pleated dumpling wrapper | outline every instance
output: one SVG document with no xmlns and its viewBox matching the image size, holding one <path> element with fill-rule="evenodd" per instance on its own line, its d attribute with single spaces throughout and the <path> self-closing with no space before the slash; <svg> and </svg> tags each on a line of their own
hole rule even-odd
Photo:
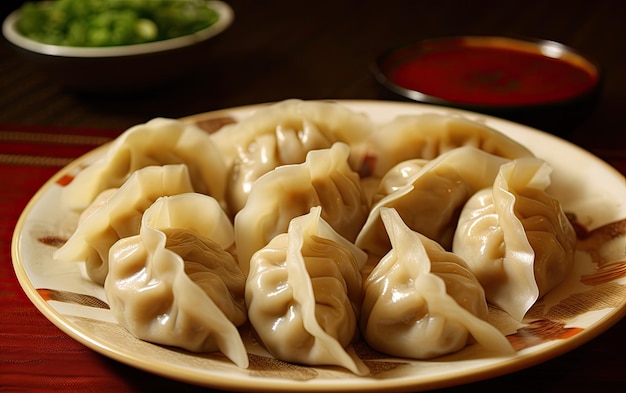
<svg viewBox="0 0 626 393">
<path fill-rule="evenodd" d="M 309 151 L 305 163 L 281 166 L 267 173 L 254 182 L 245 206 L 235 217 L 234 222 L 238 259 L 243 271 L 247 274 L 251 256 L 277 235 L 286 232 L 292 219 L 309 212 L 312 207 L 322 206 L 322 218 L 336 231 L 349 241 L 354 241 L 369 212 L 369 204 L 358 174 L 349 165 L 350 148 L 346 143 L 338 142 L 327 149 Z"/>
<path fill-rule="evenodd" d="M 62 196 L 64 204 L 73 210 L 82 211 L 104 190 L 119 187 L 137 170 L 147 166 L 157 166 L 173 164 L 186 164 L 195 191 L 212 196 L 225 206 L 224 198 L 226 185 L 226 170 L 223 156 L 208 133 L 193 125 L 174 119 L 156 118 L 145 123 L 131 127 L 113 141 L 103 156 L 79 172 L 69 185 L 64 187 Z"/>
<path fill-rule="evenodd" d="M 432 112 L 428 112 L 420 114 L 409 114 L 401 115 L 382 125 L 370 138 L 367 155 L 374 164 L 372 169 L 374 176 L 381 177 L 394 166 L 403 161 L 414 159 L 424 159 L 431 160 L 451 150 L 465 146 L 470 146 L 501 157 L 511 159 L 534 156 L 532 152 L 524 146 L 501 132 L 481 122 L 473 120 L 465 116 L 447 113 L 443 114 Z"/>
<path fill-rule="evenodd" d="M 257 108 L 253 113 L 236 123 L 226 125 L 211 136 L 224 155 L 226 164 L 229 169 L 238 158 L 241 152 L 253 150 L 255 142 L 260 136 L 274 136 L 283 162 L 298 163 L 307 152 L 314 149 L 327 148 L 336 142 L 342 142 L 348 144 L 353 152 L 350 162 L 355 170 L 360 166 L 363 159 L 366 142 L 374 130 L 374 123 L 366 114 L 352 110 L 347 106 L 334 102 L 314 100 L 287 99 L 282 101 Z"/>
<path fill-rule="evenodd" d="M 353 111 L 349 107 L 336 103 L 321 101 L 306 101 L 295 99 L 289 99 L 280 102 L 260 107 L 251 114 L 236 123 L 230 124 L 213 134 L 212 138 L 224 155 L 228 171 L 227 200 L 230 212 L 234 214 L 244 206 L 252 183 L 262 175 L 281 165 L 298 164 L 304 162 L 308 151 L 330 148 L 335 142 L 343 142 L 350 146 L 350 165 L 356 172 L 361 168 L 364 155 L 365 142 L 375 127 L 367 115 Z"/>
<path fill-rule="evenodd" d="M 453 251 L 465 259 L 485 290 L 488 301 L 508 313 L 520 321 L 536 301 L 564 280 L 574 263 L 576 240 L 575 231 L 559 201 L 547 192 L 551 179 L 552 167 L 543 160 L 536 158 L 521 158 L 502 166 L 492 187 L 477 192 L 463 208 L 454 237 Z"/>
<path fill-rule="evenodd" d="M 409 228 L 394 209 L 382 208 L 381 216 L 393 248 L 380 260 L 364 282 L 364 297 L 361 312 L 361 331 L 365 340 L 373 348 L 388 355 L 424 360 L 456 352 L 475 342 L 494 354 L 505 355 L 514 353 L 512 346 L 499 330 L 488 322 L 488 308 L 483 289 L 461 258 L 445 250 L 435 242 Z"/>
<path fill-rule="evenodd" d="M 321 217 L 321 207 L 312 207 L 309 213 L 295 218 L 291 221 L 287 232 L 276 236 L 267 246 L 255 253 L 251 260 L 251 266 L 246 285 L 246 300 L 250 322 L 266 349 L 279 360 L 306 365 L 331 365 L 343 367 L 358 375 L 366 375 L 370 370 L 355 353 L 351 345 L 358 332 L 358 314 L 360 306 L 362 278 L 360 270 L 367 261 L 367 255 L 332 229 Z"/>
<path fill-rule="evenodd" d="M 245 278 L 233 256 L 227 250 L 232 246 L 234 239 L 232 224 L 215 199 L 197 192 L 159 198 L 144 214 L 139 235 L 121 239 L 110 250 L 110 271 L 104 286 L 109 305 L 118 322 L 137 338 L 154 343 L 178 347 L 195 352 L 220 352 L 241 368 L 248 368 L 249 360 L 238 328 L 248 320 L 244 296 Z"/>
<path fill-rule="evenodd" d="M 76 228 L 63 246 L 56 250 L 53 256 L 55 260 L 70 262 L 84 262 L 88 276 L 93 281 L 102 285 L 108 273 L 109 248 L 121 238 L 135 235 L 139 233 L 143 213 L 148 208 L 160 197 L 185 193 L 194 192 L 187 166 L 183 164 L 176 165 L 152 166 L 145 167 L 135 171 L 118 189 L 109 189 L 102 192 L 82 213 Z"/>
<path fill-rule="evenodd" d="M 398 184 L 391 188 L 392 192 L 385 196 L 377 195 L 366 222 L 357 236 L 355 244 L 371 254 L 383 257 L 390 248 L 389 239 L 385 231 L 380 215 L 381 207 L 394 208 L 410 228 L 438 242 L 447 250 L 451 249 L 453 236 L 459 213 L 466 201 L 477 191 L 492 185 L 500 166 L 510 160 L 471 146 L 463 146 L 444 153 L 414 171 L 412 175 L 406 178 L 404 187 Z"/>
</svg>

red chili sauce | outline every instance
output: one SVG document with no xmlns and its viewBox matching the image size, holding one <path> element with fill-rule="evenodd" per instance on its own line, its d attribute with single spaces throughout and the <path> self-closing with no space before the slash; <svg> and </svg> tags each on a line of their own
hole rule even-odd
<svg viewBox="0 0 626 393">
<path fill-rule="evenodd" d="M 567 60 L 545 56 L 537 52 L 490 46 L 449 46 L 423 52 L 402 62 L 389 71 L 388 77 L 394 83 L 402 87 L 454 102 L 479 105 L 531 105 L 565 100 L 591 90 L 597 81 L 597 73 L 592 65 L 585 68 Z"/>
</svg>

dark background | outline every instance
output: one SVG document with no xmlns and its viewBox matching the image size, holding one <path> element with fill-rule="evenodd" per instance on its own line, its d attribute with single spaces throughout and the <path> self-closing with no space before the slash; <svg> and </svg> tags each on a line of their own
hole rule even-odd
<svg viewBox="0 0 626 393">
<path fill-rule="evenodd" d="M 372 60 L 385 49 L 412 40 L 452 35 L 475 34 L 519 35 L 557 41 L 570 46 L 588 55 L 602 65 L 605 78 L 602 94 L 588 121 L 575 130 L 571 138 L 587 148 L 600 149 L 611 148 L 624 143 L 624 106 L 626 102 L 626 21 L 626 2 L 618 0 L 572 1 L 538 0 L 517 1 L 491 0 L 456 1 L 450 0 L 409 0 L 280 1 L 228 0 L 235 12 L 235 23 L 213 42 L 201 60 L 202 70 L 173 87 L 146 94 L 119 97 L 83 96 L 64 91 L 58 82 L 50 79 L 14 54 L 13 48 L 3 38 L 0 42 L 0 123 L 36 124 L 123 129 L 157 116 L 178 117 L 228 107 L 274 101 L 290 98 L 313 99 L 377 99 L 382 96 L 369 70 Z M 4 14 L 20 5 L 19 0 L 2 1 Z M 598 138 L 602 140 L 602 146 L 597 145 Z"/>
</svg>

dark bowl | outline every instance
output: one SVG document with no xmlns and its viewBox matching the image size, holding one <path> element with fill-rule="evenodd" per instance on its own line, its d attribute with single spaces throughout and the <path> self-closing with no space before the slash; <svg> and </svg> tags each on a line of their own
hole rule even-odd
<svg viewBox="0 0 626 393">
<path fill-rule="evenodd" d="M 535 39 L 493 36 L 458 36 L 424 40 L 399 46 L 385 52 L 378 57 L 372 67 L 373 73 L 385 96 L 394 99 L 402 99 L 469 110 L 507 119 L 561 136 L 566 137 L 589 116 L 595 106 L 602 84 L 601 67 L 594 61 L 575 50 L 558 42 Z"/>
<path fill-rule="evenodd" d="M 233 9 L 226 3 L 219 1 L 208 1 L 207 6 L 218 12 L 219 18 L 214 24 L 193 34 L 165 40 L 132 45 L 101 47 L 78 47 L 44 44 L 25 37 L 15 28 L 20 15 L 19 10 L 14 11 L 3 22 L 2 30 L 5 37 L 26 60 L 54 79 L 59 81 L 67 88 L 74 91 L 94 93 L 122 93 L 143 91 L 156 88 L 176 81 L 195 71 L 207 54 L 207 46 L 213 38 L 223 32 L 232 24 L 234 17 Z"/>
</svg>

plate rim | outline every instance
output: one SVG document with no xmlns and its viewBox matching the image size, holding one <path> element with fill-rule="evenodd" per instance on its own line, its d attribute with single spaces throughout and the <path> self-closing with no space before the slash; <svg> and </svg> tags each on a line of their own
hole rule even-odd
<svg viewBox="0 0 626 393">
<path fill-rule="evenodd" d="M 295 389 L 305 392 L 324 391 L 331 387 L 340 391 L 371 391 L 380 389 L 398 391 L 420 391 L 457 386 L 489 379 L 508 374 L 551 360 L 579 347 L 605 332 L 626 316 L 626 297 L 622 298 L 620 305 L 606 313 L 589 327 L 570 338 L 560 340 L 558 344 L 546 346 L 521 355 L 517 354 L 494 364 L 489 364 L 463 371 L 447 373 L 445 378 L 431 376 L 425 381 L 418 381 L 414 378 L 394 378 L 382 380 L 365 377 L 346 379 L 347 384 L 337 385 L 338 379 L 317 379 L 312 383 L 264 376 L 239 379 L 226 376 L 205 375 L 201 376 L 182 367 L 157 367 L 144 358 L 130 358 L 127 353 L 90 334 L 58 311 L 39 295 L 25 268 L 21 253 L 21 237 L 26 221 L 34 207 L 56 182 L 79 164 L 102 153 L 112 142 L 108 142 L 78 157 L 55 173 L 31 197 L 18 218 L 11 240 L 11 255 L 13 268 L 22 289 L 33 304 L 48 320 L 70 337 L 94 351 L 126 365 L 146 372 L 182 382 L 212 388 L 224 388 L 229 390 L 250 389 L 259 392 L 291 391 Z M 477 117 L 499 123 L 507 123 L 521 129 L 525 132 L 538 133 L 543 137 L 551 138 L 589 156 L 592 160 L 603 164 L 603 168 L 618 178 L 626 179 L 617 169 L 588 151 L 564 139 L 534 128 L 496 117 L 469 111 L 428 104 L 371 100 L 308 100 L 333 102 L 349 106 L 382 106 L 387 105 L 405 108 L 443 110 L 450 113 Z M 230 113 L 251 111 L 274 102 L 269 102 L 214 110 L 183 117 L 179 120 L 191 122 L 204 117 L 219 117 Z"/>
</svg>

